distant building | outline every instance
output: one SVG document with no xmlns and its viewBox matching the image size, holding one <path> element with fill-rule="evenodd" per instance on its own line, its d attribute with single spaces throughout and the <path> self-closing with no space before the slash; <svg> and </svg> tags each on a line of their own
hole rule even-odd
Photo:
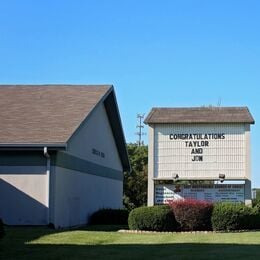
<svg viewBox="0 0 260 260">
<path fill-rule="evenodd" d="M 86 223 L 90 214 L 101 208 L 122 208 L 123 180 L 123 171 L 127 171 L 130 167 L 119 113 L 113 86 L 58 85 L 14 86 L 0 86 L 0 216 L 7 225 L 45 225 L 52 223 L 57 227 L 67 227 Z"/>
<path fill-rule="evenodd" d="M 227 201 L 251 203 L 251 179 L 250 156 L 250 125 L 254 124 L 254 120 L 247 107 L 202 107 L 198 108 L 153 108 L 145 120 L 145 123 L 149 125 L 149 145 L 148 190 L 148 205 L 164 203 L 168 200 L 182 198 L 190 198 L 207 200 L 212 201 Z M 179 180 L 192 181 L 186 185 L 178 185 Z M 203 182 L 196 186 L 193 181 L 204 181 L 208 181 L 207 185 L 203 185 Z M 239 181 L 243 184 L 227 184 L 227 181 Z M 213 185 L 208 185 L 210 180 Z"/>
<path fill-rule="evenodd" d="M 252 196 L 252 199 L 256 199 L 257 191 L 256 189 L 252 189 L 252 194 L 251 192 Z"/>
<path fill-rule="evenodd" d="M 253 189 L 252 190 L 252 199 L 255 199 L 260 200 L 260 189 L 259 188 L 255 188 Z"/>
</svg>

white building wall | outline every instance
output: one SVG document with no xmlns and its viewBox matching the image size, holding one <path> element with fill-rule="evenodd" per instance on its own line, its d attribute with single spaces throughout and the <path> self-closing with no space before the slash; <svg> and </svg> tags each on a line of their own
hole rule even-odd
<svg viewBox="0 0 260 260">
<path fill-rule="evenodd" d="M 100 165 L 122 171 L 122 167 L 112 131 L 110 125 L 103 103 L 100 103 L 90 115 L 87 119 L 77 131 L 71 138 L 68 143 L 68 153 L 72 153 L 73 155 Z M 93 154 L 93 148 L 97 152 Z"/>
<path fill-rule="evenodd" d="M 64 165 L 59 164 L 55 168 L 54 173 L 55 175 L 53 179 L 55 191 L 51 200 L 54 204 L 53 220 L 55 227 L 61 227 L 72 226 L 82 224 L 86 224 L 90 215 L 99 209 L 104 208 L 122 208 L 123 188 L 123 168 L 118 153 L 114 138 L 107 116 L 105 109 L 101 102 L 95 109 L 68 142 L 67 150 L 64 152 L 68 159 Z M 88 166 L 92 169 L 88 171 Z"/>
<path fill-rule="evenodd" d="M 148 156 L 149 160 L 148 161 L 148 186 L 147 201 L 147 205 L 150 206 L 154 205 L 154 180 L 153 182 L 154 176 L 154 127 L 150 126 L 149 125 L 148 131 L 149 137 Z"/>
<path fill-rule="evenodd" d="M 0 200 L 0 216 L 6 224 L 15 225 L 45 225 L 52 222 L 57 227 L 64 227 L 82 224 L 86 224 L 90 214 L 101 208 L 122 208 L 123 186 L 123 169 L 114 138 L 106 112 L 103 103 L 100 103 L 94 110 L 87 119 L 77 130 L 68 142 L 66 151 L 57 151 L 57 157 L 55 153 L 50 153 L 52 165 L 49 177 L 46 173 L 47 159 L 42 154 L 40 159 L 35 157 L 34 151 L 27 155 L 22 153 L 17 157 L 10 157 L 13 166 L 0 166 L 0 198 L 6 198 Z M 24 165 L 25 161 L 30 165 L 42 165 L 40 166 L 19 166 L 19 161 Z M 57 161 L 58 156 L 59 164 L 55 165 Z"/>
<path fill-rule="evenodd" d="M 55 212 L 55 222 L 54 220 L 55 227 L 62 227 L 73 226 L 87 223 L 89 217 L 92 213 L 101 208 L 122 208 L 122 199 L 123 187 L 121 181 L 101 177 L 57 167 L 55 170 L 56 175 Z"/>
<path fill-rule="evenodd" d="M 226 179 L 244 179 L 249 177 L 249 169 L 247 165 L 247 160 L 249 157 L 248 138 L 245 134 L 248 127 L 244 124 L 159 124 L 154 126 L 154 178 L 163 179 L 172 179 L 177 173 L 181 179 L 218 179 L 219 174 L 225 174 Z M 223 134 L 225 139 L 170 139 L 170 134 L 200 134 L 204 135 L 217 134 Z M 192 154 L 192 148 L 202 148 L 202 154 Z M 201 161 L 192 161 L 195 156 L 201 156 Z M 191 146 L 185 142 L 192 142 Z M 250 134 L 247 131 L 247 136 Z"/>
<path fill-rule="evenodd" d="M 12 225 L 44 225 L 48 224 L 48 179 L 46 176 L 46 167 L 42 166 L 0 166 L 0 216 L 3 220 L 5 224 Z"/>
</svg>

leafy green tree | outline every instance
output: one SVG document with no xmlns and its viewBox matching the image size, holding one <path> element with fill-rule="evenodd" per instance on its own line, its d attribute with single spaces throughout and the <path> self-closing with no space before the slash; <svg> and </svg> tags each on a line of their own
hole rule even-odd
<svg viewBox="0 0 260 260">
<path fill-rule="evenodd" d="M 260 188 L 256 189 L 256 200 L 257 198 L 260 202 L 260 189 L 258 189 Z"/>
<path fill-rule="evenodd" d="M 124 173 L 124 206 L 130 210 L 137 207 L 141 206 L 146 205 L 147 201 L 147 186 L 148 164 L 148 146 L 139 146 L 135 144 L 129 144 L 127 145 L 129 157 L 132 169 L 131 172 Z"/>
<path fill-rule="evenodd" d="M 252 200 L 252 205 L 255 206 L 257 206 L 260 210 L 260 189 L 258 188 L 254 188 L 253 191 L 256 191 L 256 198 Z"/>
</svg>

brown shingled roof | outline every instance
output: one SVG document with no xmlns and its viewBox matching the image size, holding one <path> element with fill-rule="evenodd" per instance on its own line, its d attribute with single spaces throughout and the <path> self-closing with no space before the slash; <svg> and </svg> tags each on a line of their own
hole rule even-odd
<svg viewBox="0 0 260 260">
<path fill-rule="evenodd" d="M 48 143 L 53 144 L 62 143 L 66 143 L 70 137 L 82 122 L 97 104 L 112 87 L 107 85 L 99 86 L 71 85 L 0 85 L 0 144 L 39 144 Z"/>
<path fill-rule="evenodd" d="M 88 116 L 99 103 L 103 102 L 110 124 L 124 171 L 130 170 L 130 165 L 122 126 L 115 95 L 114 90 L 112 85 L 19 85 L 0 85 L 0 149 L 37 149 L 46 146 L 56 149 L 64 149 L 70 138 Z"/>
<path fill-rule="evenodd" d="M 189 108 L 153 108 L 146 118 L 145 121 L 146 124 L 161 123 L 245 123 L 254 124 L 254 120 L 247 107 L 193 107 Z"/>
</svg>

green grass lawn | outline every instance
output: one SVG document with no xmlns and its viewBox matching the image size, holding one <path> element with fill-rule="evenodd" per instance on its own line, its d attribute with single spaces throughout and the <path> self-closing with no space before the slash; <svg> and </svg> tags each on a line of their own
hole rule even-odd
<svg viewBox="0 0 260 260">
<path fill-rule="evenodd" d="M 225 259 L 260 259 L 260 232 L 224 233 L 198 233 L 194 234 L 188 233 L 177 233 L 169 234 L 159 233 L 139 234 L 121 233 L 114 231 L 102 231 L 103 228 L 99 228 L 100 231 L 96 231 L 95 228 L 89 229 L 58 231 L 41 227 L 10 227 L 6 228 L 7 235 L 0 242 L 0 259 L 85 259 L 154 259 Z"/>
</svg>

